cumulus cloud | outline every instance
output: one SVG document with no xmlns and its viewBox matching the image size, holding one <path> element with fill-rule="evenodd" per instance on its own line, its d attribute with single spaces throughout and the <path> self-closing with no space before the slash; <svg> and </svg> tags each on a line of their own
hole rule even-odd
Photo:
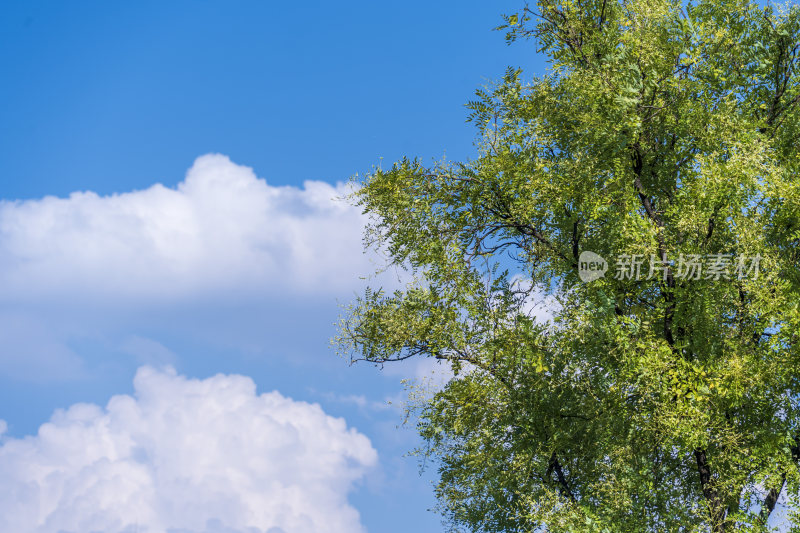
<svg viewBox="0 0 800 533">
<path fill-rule="evenodd" d="M 33 437 L 0 439 L 0 530 L 30 533 L 100 532 L 107 533 L 329 533 L 362 531 L 357 511 L 347 503 L 348 491 L 378 459 L 368 439 L 337 418 L 326 415 L 319 406 L 291 400 L 275 392 L 257 395 L 254 382 L 248 377 L 221 375 L 202 380 L 191 379 L 143 366 L 134 379 L 135 395 L 114 396 L 105 407 L 80 403 L 55 414 Z M 6 425 L 0 420 L 0 434 Z"/>
<path fill-rule="evenodd" d="M 199 157 L 175 189 L 156 184 L 144 190 L 101 196 L 91 192 L 76 192 L 65 198 L 48 197 L 34 200 L 0 202 L 0 285 L 4 290 L 3 298 L 44 296 L 80 292 L 82 297 L 173 298 L 217 291 L 332 291 L 352 286 L 357 273 L 369 273 L 374 267 L 363 255 L 361 238 L 364 219 L 359 210 L 337 199 L 347 194 L 347 186 L 307 180 L 303 187 L 273 186 L 258 178 L 251 168 L 235 164 L 224 155 L 212 154 Z"/>
</svg>

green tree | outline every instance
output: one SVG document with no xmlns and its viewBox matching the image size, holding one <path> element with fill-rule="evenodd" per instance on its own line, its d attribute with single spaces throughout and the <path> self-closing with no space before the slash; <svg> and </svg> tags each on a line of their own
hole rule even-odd
<svg viewBox="0 0 800 533">
<path fill-rule="evenodd" d="M 414 280 L 399 292 L 367 291 L 344 316 L 340 339 L 354 359 L 380 363 L 427 356 L 451 363 L 456 377 L 419 407 L 419 428 L 441 477 L 436 489 L 442 511 L 457 531 L 764 531 L 780 494 L 790 508 L 798 503 L 800 440 L 800 268 L 800 8 L 777 9 L 742 0 L 720 0 L 686 4 L 676 0 L 543 0 L 503 19 L 508 41 L 531 39 L 550 60 L 548 74 L 525 82 L 515 69 L 468 105 L 481 136 L 475 160 L 427 165 L 408 159 L 365 177 L 353 198 L 373 218 L 365 236 L 368 244 L 386 248 L 390 264 L 408 267 Z M 608 273 L 592 282 L 580 281 L 582 253 L 593 252 L 608 260 Z M 529 305 L 539 296 L 547 299 L 552 319 L 537 319 Z M 639 279 L 629 265 L 643 259 Z"/>
</svg>

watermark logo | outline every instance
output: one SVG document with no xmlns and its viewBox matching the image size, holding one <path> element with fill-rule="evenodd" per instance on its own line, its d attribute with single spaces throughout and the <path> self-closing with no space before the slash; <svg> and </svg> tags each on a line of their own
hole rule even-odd
<svg viewBox="0 0 800 533">
<path fill-rule="evenodd" d="M 579 264 L 578 275 L 582 282 L 590 282 L 603 277 L 608 270 L 608 263 L 602 256 L 590 251 L 583 251 L 579 257 Z"/>
<path fill-rule="evenodd" d="M 664 260 L 654 255 L 646 256 L 642 254 L 622 254 L 616 257 L 614 279 L 638 281 L 644 279 L 648 280 L 659 278 L 666 280 L 671 273 L 673 279 L 686 280 L 725 280 L 750 278 L 757 279 L 759 275 L 761 256 L 738 256 L 722 253 L 701 255 L 680 255 L 676 260 Z M 579 255 L 578 276 L 584 282 L 590 282 L 603 277 L 609 268 L 607 261 L 601 256 L 593 252 L 585 251 Z"/>
</svg>

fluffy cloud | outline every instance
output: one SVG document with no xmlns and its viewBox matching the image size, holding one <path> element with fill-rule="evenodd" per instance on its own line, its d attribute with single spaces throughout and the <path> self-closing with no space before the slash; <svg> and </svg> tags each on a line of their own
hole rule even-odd
<svg viewBox="0 0 800 533">
<path fill-rule="evenodd" d="M 359 273 L 367 273 L 373 268 L 362 252 L 361 236 L 364 220 L 359 210 L 337 199 L 347 194 L 347 186 L 308 180 L 303 188 L 270 186 L 249 168 L 234 164 L 226 156 L 211 154 L 199 157 L 176 189 L 156 185 L 144 190 L 102 197 L 92 192 L 75 192 L 67 198 L 48 197 L 30 201 L 0 202 L 0 285 L 5 289 L 2 298 L 50 298 L 57 294 L 79 292 L 82 297 L 155 298 L 193 297 L 211 292 L 333 291 L 352 286 Z"/>
<path fill-rule="evenodd" d="M 6 425 L 0 420 L 0 530 L 30 533 L 92 532 L 115 533 L 261 533 L 362 532 L 358 513 L 346 502 L 349 489 L 377 459 L 369 440 L 339 419 L 326 415 L 319 406 L 293 401 L 275 392 L 257 395 L 254 383 L 248 377 L 219 375 L 203 380 L 186 379 L 171 372 L 142 367 L 135 378 L 135 395 L 114 396 L 104 409 L 96 405 L 77 404 L 64 411 L 57 411 L 35 436 L 18 439 L 1 437 Z"/>
</svg>

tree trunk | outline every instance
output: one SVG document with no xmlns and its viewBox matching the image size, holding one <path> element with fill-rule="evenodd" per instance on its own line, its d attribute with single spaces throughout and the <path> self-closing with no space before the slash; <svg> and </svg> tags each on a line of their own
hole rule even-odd
<svg viewBox="0 0 800 533">
<path fill-rule="evenodd" d="M 695 455 L 703 494 L 708 506 L 711 520 L 712 530 L 715 533 L 724 533 L 726 530 L 725 517 L 725 508 L 718 492 L 713 486 L 711 476 L 710 466 L 708 462 L 705 450 L 699 448 L 694 451 Z"/>
</svg>

